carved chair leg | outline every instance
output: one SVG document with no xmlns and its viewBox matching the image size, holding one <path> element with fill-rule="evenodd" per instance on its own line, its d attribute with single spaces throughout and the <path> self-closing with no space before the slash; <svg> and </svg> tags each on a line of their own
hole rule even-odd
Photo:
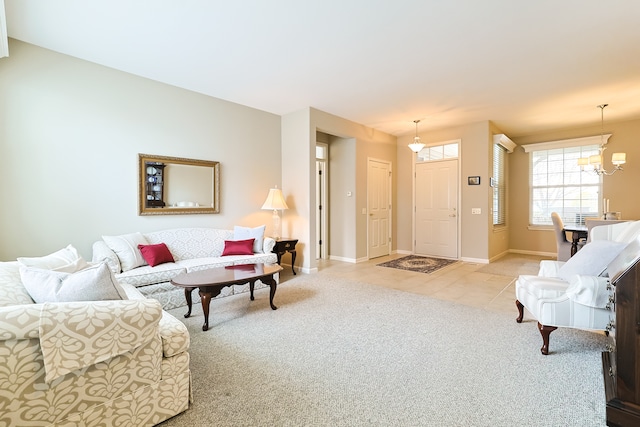
<svg viewBox="0 0 640 427">
<path fill-rule="evenodd" d="M 516 305 L 518 309 L 519 314 L 516 320 L 517 323 L 521 323 L 523 319 L 524 309 L 524 307 L 522 303 L 520 303 L 520 301 L 516 299 L 515 302 Z"/>
<path fill-rule="evenodd" d="M 549 347 L 549 339 L 550 333 L 557 329 L 557 327 L 553 326 L 541 325 L 538 321 L 538 328 L 542 336 L 543 340 L 543 345 L 540 350 L 543 355 L 548 355 Z"/>
</svg>

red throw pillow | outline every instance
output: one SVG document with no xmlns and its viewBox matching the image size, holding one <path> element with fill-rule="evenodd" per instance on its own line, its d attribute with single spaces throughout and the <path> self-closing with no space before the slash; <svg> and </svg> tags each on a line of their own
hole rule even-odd
<svg viewBox="0 0 640 427">
<path fill-rule="evenodd" d="M 255 239 L 251 238 L 252 239 L 240 240 L 225 240 L 225 244 L 222 256 L 235 255 L 253 255 L 253 244 Z"/>
<path fill-rule="evenodd" d="M 142 256 L 147 263 L 152 267 L 161 264 L 171 262 L 175 262 L 173 257 L 165 243 L 158 243 L 160 244 L 145 245 L 139 244 L 138 247 L 141 252 Z"/>
</svg>

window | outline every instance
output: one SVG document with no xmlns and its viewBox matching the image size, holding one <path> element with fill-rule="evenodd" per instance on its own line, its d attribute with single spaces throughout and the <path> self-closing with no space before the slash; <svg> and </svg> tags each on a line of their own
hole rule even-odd
<svg viewBox="0 0 640 427">
<path fill-rule="evenodd" d="M 422 162 L 442 160 L 453 159 L 458 158 L 459 144 L 459 140 L 447 142 L 437 145 L 429 146 L 422 149 L 417 155 L 417 161 Z"/>
<path fill-rule="evenodd" d="M 566 224 L 584 224 L 584 217 L 598 217 L 602 181 L 600 176 L 591 172 L 582 172 L 577 163 L 577 159 L 598 153 L 599 143 L 597 136 L 572 140 L 557 141 L 548 143 L 530 144 L 524 147 L 526 152 L 530 152 L 530 225 L 552 225 L 551 212 L 557 212 Z"/>
<path fill-rule="evenodd" d="M 506 150 L 501 144 L 494 143 L 493 152 L 493 174 L 491 182 L 493 193 L 493 225 L 502 226 L 506 225 L 506 193 L 505 188 L 506 184 L 505 173 L 505 162 Z"/>
</svg>

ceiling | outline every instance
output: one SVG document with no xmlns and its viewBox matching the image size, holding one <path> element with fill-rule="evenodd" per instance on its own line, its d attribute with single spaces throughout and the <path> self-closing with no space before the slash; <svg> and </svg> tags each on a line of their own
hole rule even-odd
<svg viewBox="0 0 640 427">
<path fill-rule="evenodd" d="M 604 121 L 617 121 L 640 118 L 640 0 L 540 0 L 532 1 L 496 0 L 183 0 L 179 1 L 157 0 L 4 0 L 9 37 L 109 67 L 280 115 L 311 107 L 396 135 L 415 132 L 413 120 L 420 119 L 420 132 L 491 119 L 507 136 L 516 137 L 552 130 L 600 124 L 599 104 L 608 103 Z"/>
</svg>

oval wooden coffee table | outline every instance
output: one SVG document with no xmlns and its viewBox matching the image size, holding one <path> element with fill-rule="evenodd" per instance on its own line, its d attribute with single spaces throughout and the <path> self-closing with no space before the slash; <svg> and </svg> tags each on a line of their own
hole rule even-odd
<svg viewBox="0 0 640 427">
<path fill-rule="evenodd" d="M 277 287 L 277 283 L 272 276 L 283 269 L 277 264 L 248 264 L 215 268 L 180 274 L 171 280 L 171 284 L 185 289 L 185 296 L 189 311 L 183 316 L 187 318 L 191 316 L 192 307 L 191 292 L 198 287 L 204 314 L 205 322 L 201 330 L 208 331 L 209 311 L 211 299 L 219 294 L 224 287 L 249 283 L 250 289 L 250 299 L 254 301 L 254 286 L 257 279 L 270 286 L 270 305 L 273 310 L 277 309 L 273 302 Z"/>
</svg>

